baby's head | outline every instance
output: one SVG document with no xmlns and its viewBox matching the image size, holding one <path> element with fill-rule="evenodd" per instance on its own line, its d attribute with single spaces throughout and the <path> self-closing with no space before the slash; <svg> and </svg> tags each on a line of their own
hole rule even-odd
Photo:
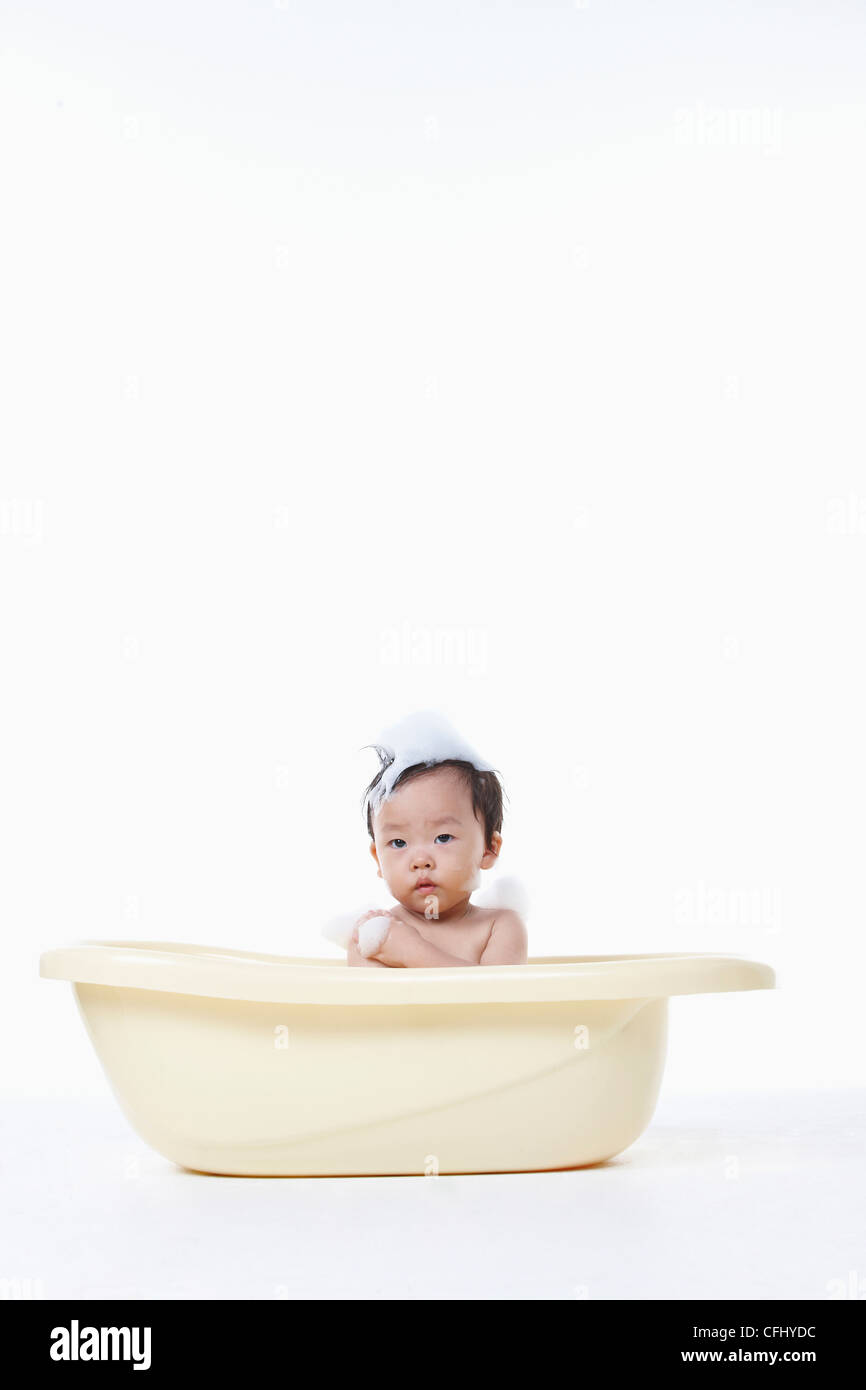
<svg viewBox="0 0 866 1390">
<path fill-rule="evenodd" d="M 423 916 L 426 898 L 435 893 L 439 917 L 460 906 L 480 884 L 480 871 L 492 867 L 500 853 L 504 795 L 496 771 L 476 756 L 440 719 L 436 721 L 434 738 L 431 724 L 423 724 L 424 738 L 417 738 L 420 716 L 413 716 L 413 737 L 401 741 L 397 733 L 391 746 L 377 746 L 382 766 L 364 796 L 371 853 L 393 897 L 407 908 Z M 470 756 L 443 756 L 448 750 Z M 410 720 L 395 728 L 402 733 Z"/>
</svg>

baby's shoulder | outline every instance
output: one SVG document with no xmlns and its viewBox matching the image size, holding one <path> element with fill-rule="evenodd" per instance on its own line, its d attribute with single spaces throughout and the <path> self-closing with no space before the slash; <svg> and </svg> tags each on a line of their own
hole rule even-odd
<svg viewBox="0 0 866 1390">
<path fill-rule="evenodd" d="M 472 904 L 472 917 L 479 921 L 485 921 L 489 922 L 493 921 L 499 911 L 501 913 L 503 909 L 490 908 Z"/>
<path fill-rule="evenodd" d="M 473 905 L 473 918 L 479 922 L 484 922 L 491 926 L 495 921 L 503 922 L 507 919 L 522 920 L 519 913 L 514 909 L 506 907 L 484 907 Z"/>
</svg>

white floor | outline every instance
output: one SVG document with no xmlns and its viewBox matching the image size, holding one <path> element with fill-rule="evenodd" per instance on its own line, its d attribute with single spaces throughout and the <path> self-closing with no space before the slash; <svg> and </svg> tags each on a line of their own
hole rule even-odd
<svg viewBox="0 0 866 1390">
<path fill-rule="evenodd" d="M 144 1147 L 113 1102 L 2 1101 L 0 1276 L 7 1296 L 173 1299 L 386 1298 L 505 1299 L 866 1298 L 866 1091 L 850 1091 L 662 1097 L 649 1130 L 630 1150 L 594 1169 L 537 1174 L 339 1179 L 242 1179 L 194 1176 Z"/>
</svg>

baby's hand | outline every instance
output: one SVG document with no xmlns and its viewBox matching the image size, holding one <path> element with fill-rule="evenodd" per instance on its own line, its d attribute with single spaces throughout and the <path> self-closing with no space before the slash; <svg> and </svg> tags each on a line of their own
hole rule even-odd
<svg viewBox="0 0 866 1390">
<path fill-rule="evenodd" d="M 360 955 L 367 959 L 375 957 L 390 932 L 392 914 L 386 909 L 371 909 L 362 915 L 356 923 L 352 933 L 352 940 L 356 946 Z"/>
<path fill-rule="evenodd" d="M 360 918 L 353 934 L 353 939 L 358 946 L 359 953 L 366 957 L 375 959 L 384 965 L 394 967 L 405 967 L 408 963 L 407 957 L 414 944 L 421 940 L 420 935 L 412 924 L 405 919 L 397 909 L 373 909 Z M 374 949 L 365 949 L 363 941 L 363 924 L 372 918 L 390 918 L 391 922 L 382 940 L 372 942 Z"/>
<path fill-rule="evenodd" d="M 411 957 L 414 949 L 422 940 L 419 932 L 396 911 L 389 913 L 393 920 L 385 938 L 374 957 L 384 965 L 394 967 L 406 967 L 412 964 Z"/>
</svg>

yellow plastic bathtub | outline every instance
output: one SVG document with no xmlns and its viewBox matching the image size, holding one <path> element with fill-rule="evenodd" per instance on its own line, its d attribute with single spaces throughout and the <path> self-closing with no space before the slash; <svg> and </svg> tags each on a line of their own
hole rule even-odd
<svg viewBox="0 0 866 1390">
<path fill-rule="evenodd" d="M 266 1176 L 434 1174 L 562 1169 L 599 1163 L 629 1147 L 650 1124 L 665 1062 L 668 998 L 676 995 L 772 988 L 776 979 L 770 966 L 746 958 L 708 953 L 531 958 L 526 965 L 370 970 L 327 959 L 296 958 L 167 942 L 89 941 L 45 952 L 39 962 L 42 977 L 71 981 L 85 1026 L 124 1113 L 138 1134 L 160 1154 L 189 1169 L 212 1174 Z"/>
</svg>

